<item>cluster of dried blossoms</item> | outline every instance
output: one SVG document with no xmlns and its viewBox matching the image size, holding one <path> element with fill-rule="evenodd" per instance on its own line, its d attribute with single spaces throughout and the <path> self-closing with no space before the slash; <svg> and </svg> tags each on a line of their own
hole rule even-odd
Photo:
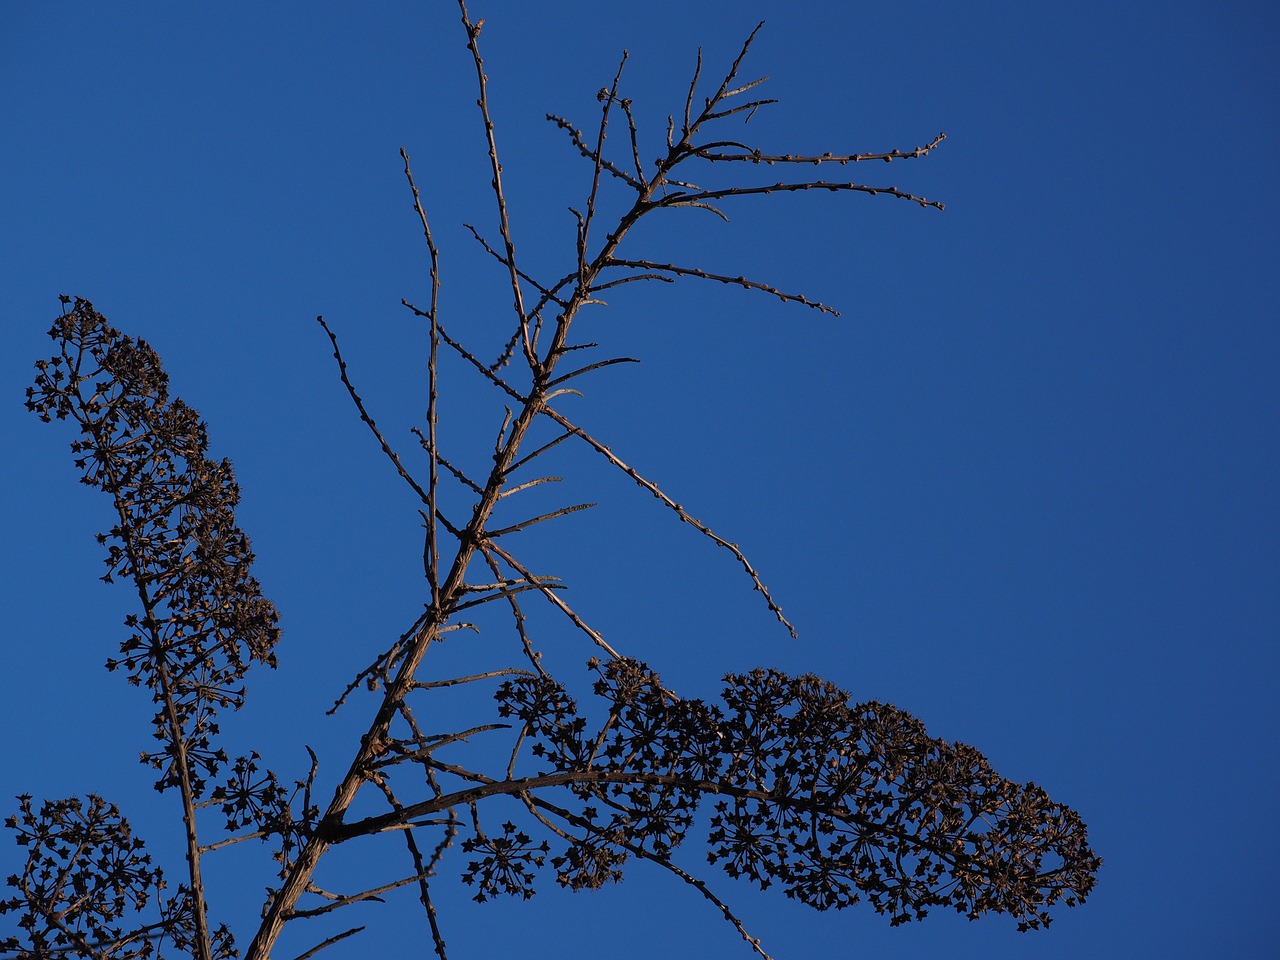
<svg viewBox="0 0 1280 960">
<path fill-rule="evenodd" d="M 744 277 L 619 253 L 633 226 L 658 209 L 711 210 L 746 197 L 816 189 L 896 196 L 930 208 L 942 205 L 894 188 L 808 178 L 810 168 L 923 157 L 943 139 L 909 151 L 817 156 L 770 153 L 705 130 L 773 102 L 744 97 L 763 82 L 736 79 L 751 39 L 711 95 L 697 101 L 701 56 L 681 112 L 667 124 L 664 154 L 643 165 L 630 100 L 618 95 L 621 73 L 602 91 L 599 130 L 590 140 L 564 118 L 551 117 L 591 166 L 591 187 L 577 219 L 575 262 L 563 277 L 540 283 L 517 266 L 478 42 L 480 30 L 459 3 L 477 78 L 501 243 L 478 239 L 503 268 L 513 296 L 514 330 L 495 364 L 483 363 L 441 324 L 437 251 L 405 154 L 405 165 L 430 254 L 430 305 L 410 308 L 430 326 L 424 481 L 416 479 L 363 405 L 329 327 L 342 381 L 382 450 L 419 500 L 425 525 L 423 611 L 401 637 L 376 652 L 337 702 L 364 686 L 376 702 L 368 727 L 325 807 L 311 802 L 319 764 L 287 790 L 252 751 L 232 759 L 219 744 L 218 712 L 243 705 L 249 664 L 275 665 L 276 612 L 249 571 L 253 555 L 233 516 L 238 494 L 229 463 L 208 460 L 205 427 L 193 410 L 173 398 L 155 351 L 111 328 L 86 300 L 72 302 L 51 331 L 60 353 L 42 364 L 27 405 L 44 419 L 75 419 L 82 431 L 73 446 L 85 482 L 112 495 L 117 518 L 106 535 L 108 575 L 133 581 L 140 606 L 110 667 L 151 693 L 159 748 L 143 755 L 160 773 L 157 788 L 181 794 L 188 876 L 172 896 L 118 810 L 96 797 L 33 804 L 26 796 L 8 824 L 29 855 L 0 911 L 19 920 L 0 948 L 23 956 L 148 957 L 171 951 L 205 960 L 235 955 L 230 933 L 208 921 L 202 858 L 223 846 L 251 839 L 271 843 L 280 869 L 245 957 L 266 960 L 287 925 L 375 901 L 400 886 L 415 886 L 438 956 L 448 956 L 431 892 L 439 866 L 455 843 L 470 857 L 462 877 L 480 901 L 502 894 L 531 897 L 539 871 L 549 864 L 562 886 L 588 890 L 619 879 L 629 858 L 652 860 L 711 901 L 759 955 L 768 956 L 707 881 L 679 860 L 691 831 L 705 828 L 705 859 L 725 871 L 824 910 L 865 900 L 897 924 L 946 906 L 969 916 L 1009 913 L 1023 930 L 1049 924 L 1051 906 L 1084 900 L 1100 867 L 1079 817 L 1035 787 L 999 778 L 975 749 L 929 737 L 919 721 L 889 704 L 861 703 L 825 681 L 764 670 L 726 677 L 720 704 L 676 697 L 645 665 L 619 654 L 565 602 L 555 578 L 533 574 L 510 547 L 515 533 L 589 506 L 580 503 L 530 517 L 503 517 L 523 492 L 558 478 L 517 476 L 527 465 L 581 443 L 734 557 L 779 621 L 791 628 L 746 556 L 562 412 L 559 399 L 586 376 L 629 358 L 587 359 L 563 373 L 559 362 L 595 348 L 572 337 L 574 320 L 607 289 L 632 282 L 686 278 L 727 282 L 829 313 L 823 304 Z M 437 352 L 451 348 L 500 392 L 506 410 L 491 459 L 475 470 L 444 457 L 436 438 Z M 460 615 L 491 603 L 508 609 L 524 662 L 454 679 L 419 678 L 430 645 L 467 624 Z M 545 600 L 608 657 L 588 664 L 597 676 L 587 713 L 543 664 L 522 603 Z M 388 832 L 402 838 L 408 870 L 371 890 L 332 892 L 320 887 L 319 866 L 330 848 Z M 443 688 L 497 681 L 497 718 L 463 729 L 433 729 L 419 718 L 455 715 L 419 707 Z M 731 170 L 806 169 L 796 180 L 704 189 L 689 167 L 728 163 Z M 630 204 L 610 227 L 599 227 L 603 183 L 620 185 Z M 448 517 L 436 498 L 445 480 L 475 498 L 468 515 Z M 627 126 L 629 158 L 605 157 L 606 128 L 619 114 Z M 355 820 L 348 816 L 357 795 L 381 797 L 387 812 Z M 499 759 L 471 743 L 480 734 L 512 738 Z M 307 957 L 364 929 L 361 924 L 330 935 L 300 956 Z M 505 816 L 486 825 L 495 797 L 506 797 Z"/>
<path fill-rule="evenodd" d="M 28 390 L 27 407 L 45 421 L 74 419 L 81 436 L 71 444 L 83 482 L 112 496 L 117 522 L 97 540 L 106 547 L 107 583 L 120 576 L 134 583 L 141 612 L 126 617 L 127 635 L 107 669 L 125 671 L 130 684 L 148 689 L 157 708 L 151 724 L 158 747 L 141 755 L 159 774 L 156 790 L 180 792 L 188 846 L 189 880 L 166 897 L 161 870 L 154 869 L 119 811 L 96 796 L 44 802 L 37 814 L 28 797 L 21 798 L 21 813 L 6 822 L 29 852 L 24 872 L 8 879 L 21 895 L 0 903 L 0 912 L 18 912 L 26 943 L 13 936 L 0 939 L 0 949 L 40 955 L 55 951 L 87 956 L 159 956 L 166 941 L 185 954 L 234 957 L 231 933 L 223 926 L 210 930 L 206 915 L 196 825 L 197 809 L 212 802 L 222 806 L 231 830 L 253 819 L 256 829 L 294 841 L 297 832 L 285 792 L 270 774 L 245 787 L 256 767 L 253 755 L 232 761 L 217 743 L 219 711 L 244 704 L 244 679 L 252 661 L 274 666 L 278 613 L 250 572 L 254 554 L 233 516 L 239 495 L 229 462 L 208 460 L 206 426 L 194 410 L 168 394 L 168 379 L 153 348 L 113 329 L 88 301 L 78 299 L 50 330 L 60 353 L 38 364 L 36 384 Z M 159 917 L 133 929 L 117 925 L 127 910 L 141 912 L 151 902 Z M 230 762 L 234 773 L 226 785 L 210 784 Z"/>
<path fill-rule="evenodd" d="M 497 694 L 500 716 L 516 718 L 549 769 L 529 779 L 562 785 L 579 801 L 572 813 L 537 798 L 530 802 L 578 828 L 576 833 L 556 830 L 568 845 L 553 861 L 561 884 L 580 890 L 618 879 L 628 854 L 662 861 L 685 840 L 701 801 L 714 798 L 707 859 L 766 888 L 777 881 L 789 896 L 821 910 L 846 907 L 864 897 L 895 924 L 923 917 L 932 906 L 949 906 L 972 918 L 988 912 L 1013 914 L 1022 930 L 1049 924 L 1048 908 L 1062 901 L 1072 906 L 1092 888 L 1097 864 L 1078 814 L 1052 801 L 1042 789 L 1001 779 L 974 748 L 929 737 L 920 721 L 890 704 L 852 703 L 845 692 L 814 676 L 791 677 L 770 669 L 726 677 L 722 706 L 678 698 L 643 663 L 619 659 L 590 665 L 600 675 L 593 691 L 608 704 L 607 717 L 592 731 L 563 686 L 548 677 L 526 676 L 504 682 Z M 514 860 L 538 864 L 548 848 L 528 847 L 492 849 L 468 874 L 484 891 L 530 895 L 532 873 L 505 869 Z"/>
</svg>

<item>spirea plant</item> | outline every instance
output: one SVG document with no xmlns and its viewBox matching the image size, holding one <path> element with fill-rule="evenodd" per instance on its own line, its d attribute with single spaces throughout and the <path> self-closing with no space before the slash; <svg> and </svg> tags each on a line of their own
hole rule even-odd
<svg viewBox="0 0 1280 960">
<path fill-rule="evenodd" d="M 133 607 L 108 667 L 152 699 L 155 711 L 143 758 L 182 821 L 186 863 L 155 866 L 139 834 L 110 799 L 94 796 L 38 801 L 24 795 L 6 823 L 23 856 L 1 903 L 0 949 L 9 957 L 273 957 L 284 929 L 327 914 L 359 914 L 357 922 L 311 946 L 304 958 L 366 929 L 404 886 L 416 893 L 436 954 L 445 959 L 448 917 L 438 915 L 432 893 L 443 883 L 465 883 L 476 900 L 532 897 L 541 884 L 588 890 L 621 880 L 633 860 L 651 861 L 710 903 L 757 954 L 769 956 L 726 900 L 719 874 L 782 893 L 820 911 L 865 903 L 897 925 L 946 907 L 971 918 L 1006 913 L 1022 931 L 1048 925 L 1053 907 L 1083 902 L 1100 867 L 1079 816 L 1034 785 L 1005 780 L 976 749 L 930 736 L 917 718 L 887 703 L 857 701 L 829 681 L 765 668 L 724 677 L 721 689 L 696 698 L 677 696 L 645 661 L 614 649 L 568 602 L 557 578 L 537 573 L 522 557 L 520 532 L 591 506 L 571 503 L 539 514 L 521 513 L 522 494 L 560 479 L 541 470 L 573 453 L 600 458 L 726 552 L 785 629 L 794 631 L 749 559 L 574 419 L 563 399 L 628 357 L 609 357 L 579 335 L 578 315 L 613 286 L 687 279 L 729 283 L 819 312 L 832 308 L 760 281 L 674 262 L 632 237 L 639 221 L 684 208 L 721 215 L 727 205 L 802 191 L 867 194 L 941 210 L 941 204 L 892 186 L 847 179 L 851 171 L 923 159 L 942 143 L 942 134 L 916 148 L 857 154 L 795 155 L 748 143 L 743 121 L 772 104 L 742 72 L 755 32 L 719 79 L 706 83 L 700 55 L 684 98 L 667 122 L 658 158 L 644 163 L 641 134 L 618 72 L 599 92 L 599 116 L 589 134 L 564 117 L 549 116 L 584 163 L 587 185 L 562 275 L 534 278 L 517 257 L 479 41 L 481 29 L 459 2 L 491 177 L 497 239 L 475 232 L 511 296 L 510 334 L 491 344 L 467 342 L 440 308 L 440 259 L 406 152 L 403 165 L 425 240 L 431 287 L 425 304 L 405 304 L 430 332 L 425 371 L 428 406 L 411 454 L 399 451 L 364 404 L 328 324 L 340 379 L 382 453 L 416 498 L 424 531 L 422 612 L 407 630 L 376 647 L 334 705 L 368 718 L 344 768 L 325 768 L 314 753 L 302 775 L 283 779 L 248 745 L 226 743 L 218 720 L 244 703 L 255 671 L 277 667 L 278 613 L 251 572 L 254 556 L 234 514 L 239 494 L 229 461 L 211 459 L 205 422 L 175 396 L 155 350 L 116 329 L 87 300 L 66 298 L 26 405 L 42 419 L 76 424 L 72 450 L 82 481 L 111 499 L 104 579 L 131 584 Z M 504 408 L 490 459 L 477 463 L 450 456 L 437 439 L 438 365 L 442 351 L 452 351 L 501 397 Z M 202 869 L 207 859 L 237 842 L 269 845 L 276 865 L 256 930 L 229 930 Z M 475 627 L 471 613 L 492 606 L 509 614 L 512 657 L 466 677 L 435 673 L 430 654 L 447 634 Z M 356 891 L 326 889 L 325 854 L 391 834 L 403 849 L 379 885 Z M 530 604 L 549 604 L 569 634 L 587 642 L 591 683 L 549 671 L 525 611 Z M 482 722 L 451 727 L 452 712 L 427 708 L 449 688 L 469 690 Z M 620 217 L 604 220 L 604 192 L 622 198 Z M 700 186 L 712 168 L 730 177 L 731 185 Z M 372 795 L 383 812 L 354 814 Z"/>
</svg>

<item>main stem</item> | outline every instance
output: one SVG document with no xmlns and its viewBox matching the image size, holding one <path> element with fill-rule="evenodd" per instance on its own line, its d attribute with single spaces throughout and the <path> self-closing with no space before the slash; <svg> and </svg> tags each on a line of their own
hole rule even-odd
<svg viewBox="0 0 1280 960">
<path fill-rule="evenodd" d="M 436 639 L 462 595 L 467 568 L 487 536 L 486 526 L 501 497 L 509 472 L 518 459 L 523 440 L 545 405 L 547 389 L 557 363 L 565 352 L 570 326 L 590 292 L 601 270 L 614 254 L 623 237 L 648 208 L 662 178 L 655 178 L 619 223 L 617 231 L 610 234 L 558 319 L 555 333 L 544 357 L 534 368 L 533 386 L 511 427 L 468 525 L 462 530 L 459 549 L 428 618 L 410 642 L 396 677 L 386 687 L 384 698 L 352 762 L 314 834 L 300 852 L 283 885 L 271 901 L 256 935 L 245 954 L 245 960 L 266 960 L 299 898 L 308 888 L 323 856 L 336 840 L 347 812 L 366 777 L 370 762 L 379 754 L 401 702 L 413 688 L 415 675 L 429 645 Z"/>
<path fill-rule="evenodd" d="M 157 603 L 152 596 L 143 573 L 146 565 L 139 556 L 131 538 L 126 535 L 121 538 L 131 566 L 138 574 L 133 578 L 145 613 L 144 623 L 149 624 L 154 667 L 159 681 L 167 738 L 173 749 L 172 760 L 178 771 L 177 781 L 182 801 L 184 833 L 192 907 L 192 941 L 196 960 L 211 960 L 212 948 L 208 924 L 202 868 L 202 853 L 198 838 L 196 815 L 196 798 L 187 744 L 187 736 L 180 718 L 165 648 L 157 625 L 162 618 L 156 615 Z M 116 495 L 114 499 L 122 531 L 130 531 L 132 519 Z M 112 490 L 118 490 L 124 485 L 110 461 L 104 461 L 111 474 Z M 82 418 L 80 424 L 88 425 Z"/>
</svg>

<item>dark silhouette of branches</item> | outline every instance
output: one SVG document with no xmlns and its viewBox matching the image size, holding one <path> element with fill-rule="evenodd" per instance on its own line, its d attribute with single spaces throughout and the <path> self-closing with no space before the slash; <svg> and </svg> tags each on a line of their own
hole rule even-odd
<svg viewBox="0 0 1280 960">
<path fill-rule="evenodd" d="M 73 419 L 81 433 L 72 445 L 83 482 L 112 495 L 116 520 L 105 535 L 107 576 L 133 582 L 140 609 L 126 619 L 127 635 L 109 666 L 152 695 L 157 748 L 144 754 L 161 791 L 178 791 L 186 843 L 186 878 L 173 895 L 117 808 L 97 797 L 33 803 L 27 796 L 7 822 L 28 857 L 0 911 L 18 918 L 0 946 L 10 956 L 151 957 L 170 951 L 207 960 L 237 955 L 229 930 L 209 921 L 202 858 L 247 840 L 270 843 L 280 870 L 243 955 L 249 960 L 273 957 L 287 924 L 384 902 L 402 887 L 415 887 L 437 956 L 449 955 L 431 889 L 453 846 L 465 853 L 461 877 L 481 902 L 504 894 L 528 899 L 545 873 L 575 891 L 619 881 L 630 859 L 648 859 L 701 894 L 759 955 L 769 954 L 697 868 L 704 863 L 822 910 L 866 902 L 896 925 L 945 906 L 967 917 L 1008 913 L 1022 931 L 1049 925 L 1051 907 L 1084 901 L 1100 866 L 1079 816 L 1033 785 L 1004 780 L 974 748 L 930 737 L 917 719 L 890 704 L 857 702 L 826 680 L 765 670 L 726 676 L 719 703 L 678 697 L 645 664 L 621 654 L 564 599 L 561 579 L 530 565 L 518 534 L 593 506 L 582 502 L 522 509 L 520 494 L 560 482 L 540 461 L 598 454 L 735 560 L 781 625 L 796 633 L 747 556 L 557 407 L 592 376 L 634 358 L 592 354 L 598 345 L 575 337 L 578 313 L 612 287 L 649 281 L 714 280 L 834 315 L 833 308 L 763 281 L 671 261 L 659 251 L 622 252 L 641 219 L 687 208 L 712 211 L 752 198 L 810 190 L 895 196 L 937 210 L 942 204 L 892 186 L 809 177 L 813 167 L 922 159 L 942 143 L 870 153 L 803 155 L 755 148 L 727 130 L 775 101 L 752 97 L 765 81 L 739 78 L 758 26 L 714 88 L 704 93 L 700 53 L 681 110 L 668 119 L 663 154 L 646 166 L 631 101 L 622 95 L 625 54 L 610 84 L 599 91 L 599 120 L 590 135 L 552 115 L 588 168 L 570 263 L 563 276 L 538 279 L 520 265 L 479 42 L 482 26 L 458 3 L 472 62 L 500 241 L 492 245 L 469 226 L 510 286 L 513 332 L 498 343 L 470 345 L 446 331 L 440 299 L 440 255 L 407 151 L 401 157 L 430 261 L 428 306 L 405 305 L 427 325 L 426 414 L 413 458 L 397 451 L 358 392 L 333 328 L 320 319 L 355 411 L 414 498 L 423 521 L 424 610 L 400 636 L 361 656 L 365 664 L 333 705 L 353 710 L 363 687 L 370 719 L 344 770 L 322 772 L 314 752 L 307 774 L 286 787 L 253 750 L 232 757 L 220 742 L 219 711 L 241 707 L 250 664 L 276 665 L 277 614 L 250 572 L 253 555 L 233 516 L 238 494 L 229 462 L 208 460 L 205 423 L 169 390 L 155 351 L 112 328 L 87 300 L 69 300 L 50 333 L 59 352 L 42 363 L 27 405 L 43 419 Z M 437 429 L 439 352 L 444 346 L 500 392 L 504 410 L 490 459 L 477 465 L 441 450 Z M 514 658 L 461 677 L 431 676 L 422 666 L 431 646 L 452 631 L 480 628 L 460 616 L 491 604 L 511 615 Z M 524 605 L 544 602 L 595 647 L 588 710 L 544 666 Z M 403 838 L 405 858 L 382 883 L 364 890 L 332 893 L 318 886 L 317 869 L 331 848 L 390 833 Z M 715 163 L 744 178 L 761 165 L 786 171 L 782 179 L 704 188 L 695 183 Z M 473 690 L 473 708 L 496 698 L 496 711 L 468 720 L 435 704 L 456 689 Z M 311 943 L 306 958 L 367 928 L 366 922 Z M 357 795 L 374 798 L 385 812 L 352 817 Z M 606 156 L 607 133 L 625 127 L 623 156 Z M 621 215 L 605 222 L 605 190 L 620 196 Z M 327 804 L 312 797 L 319 783 L 333 790 Z M 495 820 L 493 797 L 513 798 Z"/>
</svg>

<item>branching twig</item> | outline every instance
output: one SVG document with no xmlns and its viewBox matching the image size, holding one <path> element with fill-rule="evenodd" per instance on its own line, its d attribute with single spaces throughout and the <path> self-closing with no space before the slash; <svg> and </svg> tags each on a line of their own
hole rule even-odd
<svg viewBox="0 0 1280 960">
<path fill-rule="evenodd" d="M 532 370 L 539 365 L 529 333 L 529 317 L 525 309 L 502 179 L 502 168 L 499 161 L 493 123 L 490 117 L 487 93 L 487 78 L 477 43 L 481 27 L 471 22 L 464 0 L 458 0 L 462 21 L 467 34 L 467 42 L 475 66 L 479 95 L 477 103 L 483 120 L 492 176 L 491 186 L 498 208 L 500 232 L 503 242 L 513 296 L 513 307 L 518 319 L 520 336 L 526 359 Z"/>
<path fill-rule="evenodd" d="M 506 590 L 504 594 L 508 600 L 517 634 L 520 638 L 524 654 L 539 676 L 546 677 L 547 673 L 541 664 L 541 655 L 534 648 L 532 641 L 525 628 L 525 616 L 514 591 Z M 483 557 L 495 576 L 503 579 L 500 569 L 492 551 L 482 544 L 481 549 Z"/>
<path fill-rule="evenodd" d="M 592 640 L 612 657 L 616 658 L 620 656 L 603 638 L 600 634 L 583 621 L 574 611 L 543 582 L 543 578 L 536 577 L 507 552 L 490 540 L 485 543 L 485 549 L 491 550 L 499 556 L 528 582 L 537 586 L 546 598 L 569 618 L 572 623 L 589 636 Z"/>
<path fill-rule="evenodd" d="M 442 326 L 437 323 L 437 329 L 442 340 L 478 370 L 495 385 L 500 388 L 515 400 L 522 403 L 527 399 L 480 361 L 469 351 L 458 342 L 449 336 Z M 419 316 L 428 317 L 429 314 L 421 310 L 405 299 L 401 303 Z"/>
</svg>

